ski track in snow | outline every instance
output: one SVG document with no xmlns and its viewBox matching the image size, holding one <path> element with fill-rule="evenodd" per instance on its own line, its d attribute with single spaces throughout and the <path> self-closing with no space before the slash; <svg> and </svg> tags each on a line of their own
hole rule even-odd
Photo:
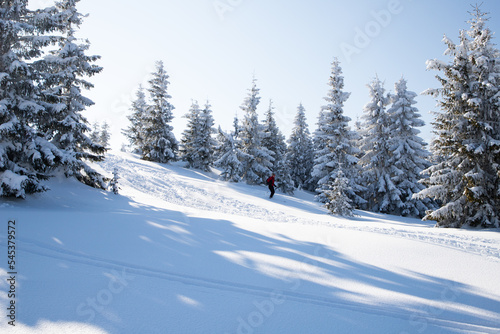
<svg viewBox="0 0 500 334">
<path fill-rule="evenodd" d="M 357 224 L 348 224 L 337 222 L 324 211 L 320 218 L 318 214 L 311 214 L 312 218 L 298 217 L 283 210 L 293 211 L 293 207 L 285 207 L 279 202 L 271 209 L 249 202 L 255 201 L 254 196 L 267 196 L 267 189 L 262 187 L 254 187 L 253 193 L 248 193 L 249 203 L 237 199 L 229 194 L 225 194 L 230 183 L 217 180 L 215 175 L 210 173 L 204 173 L 175 166 L 164 167 L 160 164 L 150 163 L 134 158 L 124 158 L 119 155 L 109 155 L 100 165 L 106 172 L 111 173 L 114 168 L 118 167 L 121 183 L 129 185 L 146 193 L 152 194 L 163 201 L 186 207 L 273 222 L 284 223 L 294 223 L 306 225 L 324 225 L 336 228 L 382 234 L 451 248 L 483 256 L 494 261 L 500 261 L 500 245 L 497 239 L 489 239 L 485 236 L 477 237 L 448 233 L 443 229 L 412 229 L 405 227 L 392 227 L 370 226 L 369 220 L 378 220 L 374 218 L 355 217 L 352 221 L 366 221 L 367 225 Z M 200 180 L 201 187 L 193 185 L 191 179 L 194 173 Z M 322 211 L 318 203 L 317 211 Z M 189 177 L 181 174 L 190 173 Z"/>
<path fill-rule="evenodd" d="M 23 251 L 39 256 L 110 270 L 115 270 L 119 272 L 125 270 L 127 274 L 131 274 L 188 285 L 228 292 L 267 298 L 277 292 L 276 289 L 253 285 L 177 273 L 119 261 L 107 259 L 95 256 L 72 251 L 27 238 L 18 238 L 23 244 Z M 336 299 L 288 290 L 280 290 L 279 292 L 286 300 L 306 305 L 314 305 L 357 312 L 398 319 L 407 320 L 409 314 L 418 319 L 424 319 L 427 323 L 445 328 L 478 333 L 493 333 L 497 331 L 497 327 L 490 327 L 485 324 L 473 324 L 433 316 L 424 310 L 414 309 L 397 309 L 393 306 L 375 305 L 345 302 L 341 302 Z"/>
</svg>

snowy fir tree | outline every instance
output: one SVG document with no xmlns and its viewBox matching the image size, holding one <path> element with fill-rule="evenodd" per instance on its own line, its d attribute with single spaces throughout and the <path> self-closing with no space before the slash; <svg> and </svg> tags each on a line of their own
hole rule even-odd
<svg viewBox="0 0 500 334">
<path fill-rule="evenodd" d="M 492 41 L 492 32 L 486 26 L 486 14 L 476 7 L 469 22 L 470 30 L 460 32 L 460 44 L 455 44 L 445 36 L 444 41 L 447 46 L 446 54 L 452 58 L 449 64 L 435 59 L 428 61 L 427 68 L 440 71 L 445 75 L 437 76 L 442 88 L 428 90 L 428 93 L 438 98 L 441 112 L 436 114 L 434 126 L 436 136 L 432 144 L 433 153 L 440 155 L 442 160 L 425 171 L 430 177 L 424 181 L 429 187 L 417 194 L 416 198 L 432 198 L 443 204 L 440 208 L 427 214 L 424 219 L 437 221 L 437 226 L 450 227 L 475 226 L 490 227 L 500 226 L 500 104 L 500 53 Z"/>
<path fill-rule="evenodd" d="M 235 139 L 237 139 L 239 136 L 239 132 L 240 134 L 241 130 L 239 122 L 237 115 L 235 115 L 233 122 L 233 132 L 232 134 Z"/>
<path fill-rule="evenodd" d="M 117 166 L 113 170 L 113 177 L 110 182 L 109 186 L 110 186 L 112 192 L 116 195 L 118 195 L 120 187 L 118 185 L 118 180 L 120 179 Z"/>
<path fill-rule="evenodd" d="M 313 143 L 306 120 L 305 113 L 305 109 L 301 103 L 298 107 L 297 113 L 294 120 L 294 127 L 288 142 L 289 143 L 286 159 L 290 169 L 290 174 L 295 187 L 299 189 L 303 189 L 312 191 L 315 189 L 311 179 L 311 174 L 314 162 L 314 152 Z"/>
<path fill-rule="evenodd" d="M 47 66 L 48 73 L 44 73 L 41 86 L 45 104 L 45 114 L 46 120 L 41 128 L 46 138 L 64 153 L 62 169 L 67 177 L 74 177 L 85 184 L 102 189 L 106 189 L 106 182 L 102 176 L 88 165 L 87 161 L 91 162 L 102 161 L 104 157 L 105 147 L 97 142 L 93 142 L 87 134 L 90 130 L 89 123 L 81 113 L 88 107 L 94 104 L 91 100 L 82 95 L 82 89 L 90 89 L 94 86 L 86 79 L 102 71 L 102 67 L 92 64 L 101 57 L 95 55 L 91 56 L 85 55 L 90 45 L 88 41 L 79 42 L 75 36 L 76 30 L 81 24 L 84 16 L 76 10 L 76 5 L 80 0 L 65 0 L 56 3 L 56 7 L 59 12 L 59 18 L 63 25 L 64 38 L 58 43 L 58 49 L 52 51 L 42 60 L 42 64 Z"/>
<path fill-rule="evenodd" d="M 326 191 L 330 191 L 329 180 L 337 178 L 338 166 L 340 165 L 345 166 L 345 170 L 349 170 L 354 171 L 359 158 L 355 156 L 359 150 L 353 145 L 357 134 L 350 130 L 348 123 L 351 119 L 343 114 L 343 107 L 350 94 L 343 91 L 344 85 L 344 80 L 339 62 L 336 58 L 332 64 L 332 70 L 329 82 L 330 89 L 326 98 L 327 104 L 322 107 L 318 121 L 318 128 L 315 133 L 315 157 L 312 175 L 317 182 L 317 187 L 316 191 L 320 194 L 317 197 L 320 202 L 327 202 Z M 357 204 L 361 204 L 365 201 L 356 193 L 364 189 L 356 183 L 356 178 L 350 175 L 346 175 L 350 183 L 349 192 L 349 197 Z"/>
<path fill-rule="evenodd" d="M 151 80 L 149 82 L 150 87 L 148 89 L 151 100 L 149 111 L 146 116 L 144 132 L 144 145 L 142 151 L 143 159 L 162 163 L 166 163 L 170 161 L 176 160 L 178 148 L 178 143 L 173 132 L 173 126 L 170 124 L 173 119 L 173 114 L 174 106 L 168 101 L 171 97 L 167 92 L 169 75 L 166 73 L 162 60 L 156 63 L 156 69 Z"/>
<path fill-rule="evenodd" d="M 200 115 L 201 110 L 197 101 L 193 101 L 190 108 L 189 112 L 184 117 L 188 119 L 187 127 L 184 131 L 180 143 L 179 156 L 182 160 L 187 162 L 189 167 L 193 167 L 198 159 L 197 154 L 197 136 L 199 131 Z"/>
<path fill-rule="evenodd" d="M 280 131 L 275 121 L 272 101 L 270 101 L 269 107 L 265 115 L 263 130 L 264 136 L 262 142 L 262 146 L 270 151 L 273 158 L 271 170 L 276 174 L 276 184 L 281 191 L 287 194 L 293 194 L 294 189 L 294 185 L 290 175 L 290 171 L 286 159 L 287 144 L 286 146 L 285 138 Z"/>
<path fill-rule="evenodd" d="M 188 119 L 188 123 L 187 128 L 184 132 L 181 142 L 181 147 L 180 154 L 182 159 L 188 162 L 188 167 L 200 169 L 208 172 L 213 164 L 214 159 L 215 141 L 212 137 L 214 131 L 213 127 L 214 121 L 212 115 L 211 107 L 207 101 L 206 105 L 202 111 L 197 102 L 193 102 L 190 111 L 186 116 Z"/>
<path fill-rule="evenodd" d="M 127 129 L 123 130 L 123 134 L 128 138 L 129 144 L 132 149 L 132 152 L 142 154 L 145 146 L 145 134 L 146 123 L 148 119 L 149 106 L 146 100 L 146 96 L 142 85 L 140 85 L 136 93 L 136 99 L 132 103 L 130 110 L 131 110 L 132 114 L 126 117 L 129 119 L 130 123 L 129 127 Z"/>
<path fill-rule="evenodd" d="M 243 154 L 239 149 L 236 140 L 234 133 L 227 133 L 221 130 L 220 126 L 218 129 L 218 137 L 219 147 L 216 149 L 219 153 L 219 157 L 214 163 L 215 166 L 221 168 L 221 172 L 220 176 L 222 180 L 233 182 L 238 182 L 241 180 L 242 170 L 242 165 L 240 161 Z"/>
<path fill-rule="evenodd" d="M 93 142 L 99 142 L 101 131 L 101 126 L 98 122 L 94 122 L 91 127 L 91 131 L 89 135 L 90 140 Z"/>
<path fill-rule="evenodd" d="M 106 150 L 109 145 L 109 142 L 111 137 L 108 124 L 105 120 L 101 125 L 97 122 L 93 123 L 91 127 L 91 131 L 88 137 L 91 141 L 100 145 L 106 148 Z"/>
<path fill-rule="evenodd" d="M 404 205 L 401 199 L 402 193 L 396 186 L 393 179 L 393 175 L 400 175 L 402 172 L 395 166 L 389 163 L 391 160 L 391 148 L 390 119 L 386 109 L 390 99 L 385 94 L 385 90 L 381 81 L 377 77 L 368 85 L 371 101 L 364 106 L 364 113 L 363 117 L 365 121 L 362 133 L 362 143 L 361 150 L 365 153 L 359 162 L 362 166 L 363 183 L 367 190 L 364 197 L 368 201 L 367 206 L 368 210 L 376 212 L 390 213 L 395 212 Z"/>
<path fill-rule="evenodd" d="M 242 176 L 248 184 L 262 184 L 267 177 L 271 172 L 273 158 L 270 151 L 261 144 L 264 136 L 263 131 L 258 119 L 257 108 L 261 98 L 258 96 L 259 90 L 256 85 L 256 79 L 253 78 L 252 87 L 240 108 L 245 112 L 244 117 L 240 131 L 239 138 L 243 155 L 239 157 L 242 164 Z"/>
<path fill-rule="evenodd" d="M 101 127 L 101 130 L 98 143 L 102 146 L 107 149 L 109 145 L 109 140 L 110 142 L 111 136 L 109 130 L 109 126 L 107 122 L 105 121 L 104 121 Z"/>
<path fill-rule="evenodd" d="M 0 2 L 0 196 L 13 196 L 23 198 L 28 194 L 39 192 L 46 190 L 41 181 L 47 179 L 51 174 L 53 168 L 60 166 L 66 158 L 64 152 L 49 142 L 41 130 L 45 128 L 46 116 L 40 90 L 40 79 L 47 69 L 47 64 L 40 60 L 43 56 L 43 50 L 63 38 L 56 33 L 62 29 L 57 9 L 52 7 L 35 11 L 28 10 L 26 0 L 13 0 Z M 56 35 L 50 35 L 53 31 Z"/>
<path fill-rule="evenodd" d="M 391 213 L 406 216 L 423 217 L 427 210 L 434 208 L 433 201 L 429 199 L 420 199 L 412 198 L 414 194 L 426 188 L 423 184 L 419 182 L 422 178 L 421 173 L 425 169 L 431 165 L 427 159 L 430 154 L 425 148 L 426 144 L 418 135 L 421 132 L 416 128 L 425 126 L 417 109 L 414 105 L 416 104 L 415 98 L 418 94 L 407 90 L 407 83 L 405 79 L 401 78 L 395 85 L 395 94 L 390 97 L 392 104 L 387 111 L 389 118 L 390 148 L 391 155 L 388 160 L 388 164 L 394 166 L 397 173 L 392 176 L 392 181 L 401 194 L 400 198 L 402 203 Z"/>
<path fill-rule="evenodd" d="M 197 168 L 205 171 L 209 171 L 214 162 L 216 141 L 213 137 L 214 133 L 216 132 L 214 128 L 214 119 L 212 114 L 211 106 L 207 100 L 205 105 L 200 114 L 200 122 L 199 126 L 200 130 L 198 136 L 198 150 L 199 162 Z"/>
<path fill-rule="evenodd" d="M 329 210 L 331 214 L 347 217 L 353 217 L 353 210 L 352 201 L 349 197 L 348 194 L 352 192 L 349 185 L 349 179 L 345 176 L 341 166 L 338 166 L 336 176 L 335 178 L 331 177 L 326 183 L 329 189 L 324 192 L 327 200 L 325 206 Z"/>
</svg>

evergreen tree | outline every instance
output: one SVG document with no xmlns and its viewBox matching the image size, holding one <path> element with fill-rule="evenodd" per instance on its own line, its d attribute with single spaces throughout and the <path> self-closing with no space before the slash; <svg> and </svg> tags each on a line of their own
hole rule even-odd
<svg viewBox="0 0 500 334">
<path fill-rule="evenodd" d="M 329 180 L 337 177 L 338 169 L 340 165 L 345 166 L 345 170 L 353 170 L 358 161 L 355 155 L 358 153 L 358 149 L 354 146 L 355 133 L 351 131 L 348 125 L 350 118 L 343 115 L 343 106 L 350 94 L 343 91 L 344 85 L 344 80 L 339 62 L 336 58 L 332 64 L 332 70 L 329 82 L 330 89 L 326 98 L 327 105 L 323 106 L 319 117 L 318 128 L 315 134 L 316 148 L 314 165 L 312 175 L 317 181 L 318 200 L 322 202 L 327 202 L 326 191 L 330 190 Z M 349 196 L 356 204 L 360 204 L 364 202 L 362 198 L 355 193 L 363 189 L 360 185 L 356 184 L 356 179 L 350 175 L 346 175 L 350 183 L 349 192 Z"/>
<path fill-rule="evenodd" d="M 118 184 L 118 180 L 120 179 L 117 166 L 113 170 L 113 177 L 110 182 L 111 191 L 116 195 L 119 193 L 120 186 L 119 188 Z"/>
<path fill-rule="evenodd" d="M 111 136 L 109 132 L 109 126 L 107 122 L 105 120 L 102 125 L 99 139 L 98 143 L 102 146 L 107 149 Z"/>
<path fill-rule="evenodd" d="M 98 122 L 93 123 L 91 129 L 91 131 L 88 137 L 91 141 L 100 145 L 106 148 L 106 150 L 109 145 L 110 135 L 108 122 L 104 121 L 101 126 Z"/>
<path fill-rule="evenodd" d="M 436 136 L 432 144 L 433 152 L 442 156 L 442 160 L 425 171 L 430 177 L 424 181 L 429 187 L 416 195 L 418 199 L 429 197 L 442 202 L 442 207 L 427 214 L 424 219 L 437 221 L 437 226 L 450 227 L 475 226 L 500 227 L 500 115 L 499 111 L 500 101 L 500 53 L 492 41 L 492 32 L 486 26 L 486 14 L 476 7 L 469 22 L 470 30 L 460 32 L 460 44 L 456 45 L 449 39 L 445 37 L 447 48 L 446 52 L 452 59 L 449 64 L 436 60 L 427 61 L 428 68 L 444 72 L 444 76 L 437 76 L 442 88 L 432 89 L 427 93 L 441 98 L 439 103 L 442 113 L 437 113 L 434 125 Z"/>
<path fill-rule="evenodd" d="M 314 160 L 313 144 L 306 120 L 305 113 L 305 109 L 302 104 L 300 104 L 297 111 L 291 135 L 288 141 L 289 145 L 287 155 L 287 163 L 290 168 L 290 174 L 296 188 L 314 191 L 314 186 L 312 183 L 311 176 Z"/>
<path fill-rule="evenodd" d="M 44 108 L 40 101 L 40 94 L 38 82 L 40 78 L 40 73 L 33 61 L 43 56 L 42 50 L 59 38 L 45 34 L 58 29 L 58 20 L 55 19 L 56 13 L 54 8 L 35 11 L 27 10 L 27 0 L 13 0 L 0 2 L 0 196 L 13 196 L 23 198 L 28 194 L 39 192 L 46 190 L 41 181 L 48 178 L 53 167 L 61 164 L 63 153 L 56 147 L 47 141 L 39 129 L 44 118 Z"/>
<path fill-rule="evenodd" d="M 348 193 L 352 192 L 349 185 L 349 179 L 345 176 L 341 166 L 337 167 L 337 174 L 335 178 L 330 178 L 326 183 L 329 188 L 325 191 L 325 195 L 327 200 L 325 206 L 329 210 L 331 214 L 347 217 L 352 217 L 353 213 L 352 200 L 349 198 Z"/>
<path fill-rule="evenodd" d="M 99 142 L 101 130 L 101 127 L 99 123 L 98 122 L 94 122 L 92 125 L 91 130 L 89 137 L 92 142 Z"/>
<path fill-rule="evenodd" d="M 202 111 L 196 102 L 193 102 L 190 113 L 186 116 L 189 120 L 187 128 L 183 134 L 183 138 L 181 142 L 181 156 L 183 160 L 188 162 L 188 167 L 197 168 L 208 172 L 213 164 L 215 142 L 212 137 L 214 121 L 212 115 L 211 106 L 207 103 Z"/>
<path fill-rule="evenodd" d="M 183 132 L 183 136 L 181 139 L 180 148 L 179 152 L 180 158 L 188 163 L 188 167 L 194 167 L 198 160 L 197 151 L 197 138 L 199 130 L 200 118 L 200 109 L 199 105 L 197 101 L 193 101 L 190 108 L 189 112 L 185 116 L 188 120 L 187 129 Z"/>
<path fill-rule="evenodd" d="M 128 139 L 133 152 L 137 153 L 142 154 L 145 147 L 145 138 L 146 121 L 151 118 L 148 117 L 149 107 L 146 100 L 146 96 L 143 89 L 142 84 L 136 93 L 136 99 L 132 103 L 130 110 L 133 111 L 131 115 L 127 117 L 131 123 L 129 127 L 122 132 Z"/>
<path fill-rule="evenodd" d="M 386 110 L 389 100 L 385 93 L 382 82 L 376 77 L 368 86 L 370 93 L 371 101 L 364 106 L 364 118 L 365 122 L 361 149 L 365 154 L 360 160 L 363 170 L 363 182 L 367 189 L 365 199 L 368 200 L 368 210 L 377 212 L 390 213 L 394 212 L 403 206 L 401 199 L 401 192 L 394 183 L 393 179 L 393 175 L 401 175 L 402 171 L 395 166 L 390 164 L 391 158 L 391 149 L 390 120 Z"/>
<path fill-rule="evenodd" d="M 293 194 L 294 187 L 289 168 L 286 162 L 286 154 L 287 148 L 285 138 L 282 134 L 277 126 L 274 116 L 272 101 L 270 101 L 269 108 L 265 115 L 264 125 L 263 129 L 264 135 L 262 142 L 262 146 L 270 151 L 273 158 L 271 170 L 276 174 L 276 181 L 279 188 L 282 191 L 287 194 Z"/>
<path fill-rule="evenodd" d="M 234 133 L 229 134 L 221 130 L 219 126 L 218 133 L 218 140 L 220 144 L 217 150 L 220 152 L 220 158 L 214 162 L 215 166 L 220 167 L 222 171 L 220 176 L 222 180 L 234 182 L 239 182 L 242 177 L 242 165 L 240 160 L 243 155 L 243 153 L 239 150 Z"/>
<path fill-rule="evenodd" d="M 233 124 L 233 133 L 232 133 L 234 138 L 237 139 L 239 136 L 240 131 L 241 133 L 241 127 L 240 129 L 239 121 L 237 115 L 234 117 Z"/>
<path fill-rule="evenodd" d="M 52 51 L 41 61 L 42 65 L 47 66 L 47 71 L 44 75 L 42 85 L 45 104 L 45 122 L 39 126 L 44 132 L 46 138 L 64 153 L 63 164 L 63 171 L 67 177 L 74 177 L 85 184 L 103 189 L 107 188 L 103 176 L 89 166 L 86 161 L 96 162 L 104 159 L 105 146 L 91 140 L 87 134 L 90 130 L 88 120 L 81 114 L 86 108 L 94 104 L 91 100 L 82 95 L 82 89 L 91 89 L 94 85 L 85 79 L 102 71 L 102 67 L 92 64 L 100 58 L 100 56 L 89 56 L 85 54 L 89 47 L 89 41 L 84 41 L 80 44 L 75 36 L 76 30 L 81 24 L 84 16 L 76 10 L 76 5 L 80 0 L 64 0 L 56 4 L 63 27 L 64 38 L 59 41 L 57 50 Z"/>
<path fill-rule="evenodd" d="M 260 97 L 258 96 L 259 90 L 256 85 L 255 78 L 252 83 L 252 87 L 249 91 L 249 95 L 245 99 L 241 108 L 245 113 L 241 129 L 239 135 L 241 146 L 241 150 L 244 154 L 240 157 L 242 165 L 242 176 L 248 184 L 262 184 L 266 178 L 271 173 L 270 169 L 272 165 L 273 158 L 270 151 L 261 144 L 264 136 L 262 128 L 258 120 L 257 107 L 260 101 Z"/>
<path fill-rule="evenodd" d="M 162 61 L 156 62 L 156 70 L 153 74 L 153 78 L 149 82 L 150 86 L 148 90 L 152 103 L 147 114 L 144 131 L 145 135 L 143 151 L 143 159 L 162 163 L 166 163 L 176 159 L 178 148 L 178 143 L 172 131 L 173 127 L 170 124 L 173 119 L 173 114 L 174 106 L 168 101 L 171 97 L 167 92 L 169 75 L 166 72 Z"/>
<path fill-rule="evenodd" d="M 200 118 L 198 138 L 198 149 L 199 163 L 197 168 L 201 169 L 205 171 L 209 171 L 214 162 L 215 150 L 216 142 L 213 137 L 214 132 L 215 134 L 214 124 L 214 120 L 212 114 L 211 105 L 207 102 L 200 114 Z"/>
<path fill-rule="evenodd" d="M 426 187 L 418 182 L 422 179 L 421 172 L 431 165 L 427 159 L 430 154 L 425 148 L 426 144 L 418 135 L 421 132 L 416 128 L 424 125 L 418 110 L 414 105 L 416 104 L 415 98 L 417 94 L 407 90 L 407 82 L 402 78 L 395 85 L 395 94 L 391 96 L 392 106 L 388 109 L 387 113 L 389 117 L 390 149 L 391 155 L 388 161 L 388 164 L 396 167 L 397 174 L 392 175 L 392 180 L 397 188 L 401 193 L 400 199 L 402 203 L 396 210 L 391 213 L 407 216 L 423 217 L 426 211 L 434 207 L 431 199 L 420 199 L 412 198 L 413 194 L 418 193 Z"/>
</svg>

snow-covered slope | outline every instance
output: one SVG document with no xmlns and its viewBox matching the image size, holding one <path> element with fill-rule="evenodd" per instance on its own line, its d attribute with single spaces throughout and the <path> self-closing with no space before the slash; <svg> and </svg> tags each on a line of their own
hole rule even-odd
<svg viewBox="0 0 500 334">
<path fill-rule="evenodd" d="M 203 173 L 173 165 L 163 165 L 142 161 L 131 155 L 114 152 L 100 166 L 107 175 L 117 166 L 120 174 L 120 195 L 99 191 L 65 179 L 50 180 L 51 191 L 25 200 L 1 200 L 0 205 L 0 308 L 5 315 L 0 318 L 0 333 L 15 333 L 500 333 L 500 234 L 498 230 L 453 230 L 432 228 L 432 223 L 411 219 L 357 211 L 355 218 L 347 219 L 330 216 L 308 193 L 298 192 L 294 197 L 277 194 L 271 201 L 266 188 L 218 181 L 216 173 Z M 9 297 L 11 271 L 7 266 L 8 220 L 16 220 L 15 298 Z M 15 327 L 8 324 L 7 309 L 13 299 L 16 307 Z"/>
</svg>

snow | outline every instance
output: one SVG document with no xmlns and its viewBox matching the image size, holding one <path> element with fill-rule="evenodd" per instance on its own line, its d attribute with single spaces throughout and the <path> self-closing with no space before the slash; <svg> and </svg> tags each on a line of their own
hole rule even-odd
<svg viewBox="0 0 500 334">
<path fill-rule="evenodd" d="M 22 187 L 23 182 L 25 182 L 28 178 L 27 176 L 23 175 L 19 175 L 9 170 L 5 170 L 4 172 L 0 173 L 0 184 L 2 187 L 6 187 L 15 192 L 17 197 L 18 196 L 22 196 L 24 194 L 24 190 Z"/>
<path fill-rule="evenodd" d="M 9 326 L 5 315 L 0 322 L 0 332 L 5 333 L 421 333 L 500 333 L 500 292 L 498 288 L 500 269 L 500 234 L 498 229 L 437 229 L 432 222 L 360 211 L 351 219 L 329 215 L 310 193 L 299 191 L 293 197 L 278 193 L 271 201 L 266 187 L 219 181 L 219 171 L 205 172 L 182 168 L 182 164 L 159 164 L 140 160 L 135 156 L 120 152 L 109 153 L 105 161 L 93 167 L 110 176 L 116 167 L 119 175 L 120 194 L 89 188 L 76 181 L 56 178 L 48 182 L 51 191 L 30 196 L 27 200 L 1 199 L 0 266 L 0 309 L 5 311 L 10 300 L 7 296 L 7 220 L 16 220 L 16 327 Z"/>
</svg>

